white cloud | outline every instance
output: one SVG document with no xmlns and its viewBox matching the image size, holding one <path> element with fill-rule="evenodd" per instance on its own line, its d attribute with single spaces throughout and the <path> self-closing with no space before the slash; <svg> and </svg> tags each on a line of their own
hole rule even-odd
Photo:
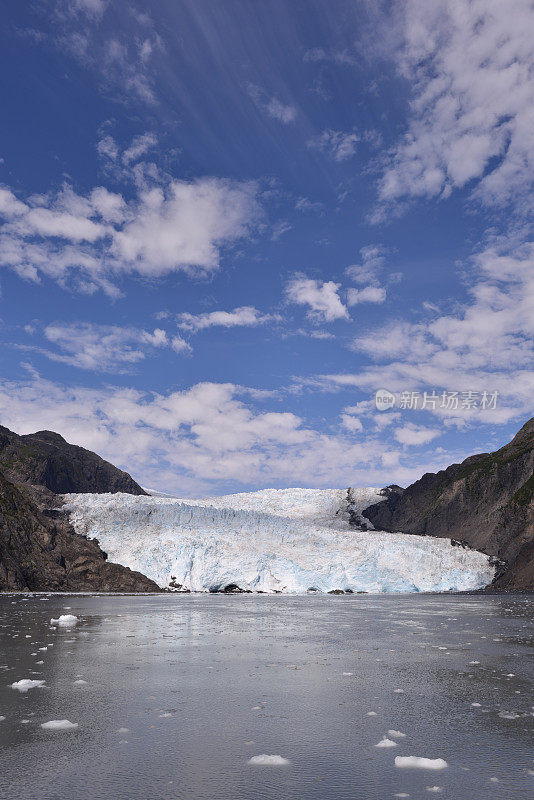
<svg viewBox="0 0 534 800">
<path fill-rule="evenodd" d="M 441 435 L 442 431 L 415 425 L 412 423 L 408 423 L 402 427 L 395 430 L 394 435 L 398 442 L 406 446 L 419 446 L 430 442 Z"/>
<path fill-rule="evenodd" d="M 97 151 L 100 157 L 109 159 L 112 161 L 116 161 L 119 152 L 119 148 L 117 143 L 110 134 L 101 137 L 97 144 Z"/>
<path fill-rule="evenodd" d="M 366 353 L 376 360 L 387 360 L 393 358 L 407 358 L 421 360 L 429 359 L 435 353 L 437 348 L 436 344 L 429 340 L 424 326 L 403 321 L 392 321 L 376 329 L 370 330 L 362 334 L 352 341 L 351 349 Z"/>
<path fill-rule="evenodd" d="M 297 110 L 295 106 L 281 102 L 276 96 L 268 96 L 266 92 L 256 85 L 249 84 L 248 89 L 249 95 L 257 106 L 266 114 L 284 124 L 290 124 L 296 121 L 297 115 Z"/>
<path fill-rule="evenodd" d="M 98 20 L 102 17 L 108 4 L 107 0 L 67 0 L 66 7 L 73 13 L 82 12 L 91 17 Z"/>
<path fill-rule="evenodd" d="M 296 273 L 288 283 L 286 289 L 286 296 L 289 301 L 296 304 L 304 305 L 309 307 L 308 316 L 313 319 L 325 321 L 332 321 L 338 319 L 348 319 L 349 315 L 337 292 L 341 285 L 332 281 L 324 282 L 308 278 L 303 273 Z"/>
<path fill-rule="evenodd" d="M 407 454 L 400 463 L 396 450 L 375 437 L 323 433 L 307 426 L 301 418 L 290 412 L 258 409 L 255 404 L 269 401 L 263 395 L 232 384 L 201 383 L 169 394 L 145 393 L 132 388 L 107 387 L 100 389 L 61 385 L 44 380 L 35 374 L 25 382 L 0 381 L 1 423 L 21 434 L 41 429 L 56 430 L 70 441 L 95 451 L 132 474 L 141 484 L 184 494 L 210 494 L 240 486 L 244 488 L 289 485 L 327 486 L 384 485 L 393 481 L 403 484 L 411 481 L 431 465 L 415 461 Z M 452 456 L 445 453 L 443 463 Z"/>
<path fill-rule="evenodd" d="M 297 109 L 293 106 L 284 104 L 275 97 L 269 99 L 265 106 L 265 109 L 270 116 L 278 120 L 284 124 L 288 124 L 294 122 L 297 116 Z"/>
<path fill-rule="evenodd" d="M 377 284 L 378 276 L 384 265 L 388 250 L 380 244 L 366 245 L 360 249 L 361 262 L 350 266 L 346 268 L 345 273 L 352 281 L 359 283 L 366 283 Z"/>
<path fill-rule="evenodd" d="M 180 342 L 169 338 L 165 330 L 157 328 L 152 332 L 132 327 L 123 327 L 115 325 L 101 325 L 83 322 L 78 323 L 54 323 L 43 328 L 45 340 L 58 347 L 59 353 L 43 348 L 33 348 L 52 360 L 80 368 L 102 372 L 127 372 L 137 363 L 145 359 L 150 349 L 171 347 L 177 352 L 191 351 L 189 346 L 184 340 L 181 348 Z"/>
<path fill-rule="evenodd" d="M 330 62 L 340 66 L 355 66 L 359 63 L 357 58 L 347 50 L 338 50 L 334 49 L 327 51 L 322 48 L 314 48 L 305 52 L 304 57 L 304 61 L 315 63 L 322 62 Z"/>
<path fill-rule="evenodd" d="M 347 132 L 328 129 L 323 131 L 321 135 L 308 141 L 308 146 L 317 149 L 327 151 L 335 161 L 340 162 L 350 158 L 355 154 L 357 145 L 361 139 L 360 135 L 353 131 Z"/>
<path fill-rule="evenodd" d="M 429 412 L 445 419 L 479 420 L 498 424 L 531 416 L 534 409 L 534 242 L 523 242 L 521 230 L 516 237 L 496 237 L 474 256 L 470 300 L 463 305 L 455 304 L 453 313 L 444 314 L 436 307 L 426 305 L 427 318 L 412 322 L 405 320 L 390 320 L 380 327 L 365 332 L 353 340 L 351 347 L 369 356 L 379 365 L 364 367 L 360 373 L 318 376 L 302 383 L 318 389 L 337 389 L 348 387 L 372 390 L 386 388 L 393 392 L 435 390 L 440 391 L 478 392 L 480 398 L 483 392 L 498 392 L 497 409 L 476 410 L 429 408 Z"/>
<path fill-rule="evenodd" d="M 255 196 L 257 188 L 252 184 L 238 183 L 211 178 L 204 178 L 191 183 L 173 181 L 167 189 L 155 188 L 141 195 L 133 216 L 120 230 L 115 232 L 111 249 L 113 255 L 124 268 L 134 270 L 147 275 L 161 275 L 177 269 L 211 271 L 219 267 L 220 246 L 245 236 L 253 217 L 257 211 Z"/>
<path fill-rule="evenodd" d="M 264 324 L 274 319 L 273 315 L 263 314 L 255 308 L 250 306 L 237 307 L 232 311 L 225 311 L 221 310 L 194 315 L 190 313 L 183 313 L 178 316 L 178 327 L 185 330 L 194 332 L 216 326 L 229 328 L 232 327 L 249 327 Z"/>
<path fill-rule="evenodd" d="M 324 204 L 321 202 L 311 200 L 307 197 L 303 196 L 298 198 L 295 204 L 295 210 L 305 213 L 307 212 L 312 213 L 320 213 L 324 212 Z"/>
<path fill-rule="evenodd" d="M 178 353 L 182 353 L 189 354 L 192 349 L 189 343 L 179 335 L 173 335 L 171 342 L 171 346 L 174 351 Z"/>
<path fill-rule="evenodd" d="M 368 245 L 360 249 L 361 263 L 347 267 L 345 274 L 352 280 L 360 284 L 370 284 L 361 289 L 348 288 L 347 293 L 347 303 L 349 307 L 361 303 L 371 303 L 382 304 L 386 298 L 386 289 L 379 284 L 378 276 L 384 265 L 387 251 L 382 245 Z"/>
<path fill-rule="evenodd" d="M 438 0 L 430 3 L 425 0 L 404 0 L 401 7 L 402 45 L 395 53 L 400 73 L 411 82 L 413 92 L 407 133 L 398 144 L 381 180 L 379 195 L 382 201 L 395 202 L 404 197 L 447 196 L 453 190 L 473 182 L 473 195 L 485 204 L 527 203 L 534 173 L 534 75 L 532 68 L 534 57 L 534 8 L 529 0 L 517 0 L 511 5 L 501 0 Z"/>
<path fill-rule="evenodd" d="M 348 430 L 353 433 L 358 433 L 363 431 L 363 427 L 362 423 L 360 419 L 349 414 L 345 413 L 341 415 L 341 421 L 342 427 Z"/>
<path fill-rule="evenodd" d="M 175 271 L 184 271 L 190 274 L 210 272 L 219 268 L 221 249 L 247 235 L 260 213 L 254 184 L 203 177 L 191 182 L 171 180 L 165 185 L 139 191 L 136 198 L 127 203 L 121 195 L 110 192 L 105 187 L 96 187 L 86 196 L 78 195 L 69 186 L 54 194 L 20 201 L 9 188 L 0 189 L 0 216 L 4 221 L 0 228 L 0 266 L 9 267 L 26 279 L 38 281 L 43 274 L 65 285 L 75 275 L 75 287 L 88 292 L 101 288 L 111 294 L 118 294 L 113 282 L 119 273 L 132 272 L 150 277 L 162 276 Z"/>
<path fill-rule="evenodd" d="M 131 144 L 122 154 L 122 162 L 126 165 L 138 160 L 157 144 L 158 140 L 155 134 L 148 132 L 147 133 L 134 137 Z"/>
<path fill-rule="evenodd" d="M 350 307 L 360 303 L 371 303 L 380 304 L 384 302 L 386 298 L 386 290 L 382 287 L 368 286 L 360 290 L 349 288 L 347 291 L 347 305 Z"/>
<path fill-rule="evenodd" d="M 52 11 L 46 3 L 37 9 L 43 16 L 42 30 L 33 31 L 33 41 L 53 46 L 65 57 L 71 56 L 96 77 L 107 98 L 112 97 L 122 103 L 134 100 L 153 106 L 157 103 L 155 84 L 158 63 L 157 59 L 165 50 L 164 41 L 155 29 L 152 19 L 146 14 L 137 14 L 130 4 L 114 4 L 112 26 L 106 25 L 109 0 L 57 0 Z M 49 28 L 49 19 L 52 14 L 53 26 Z"/>
</svg>

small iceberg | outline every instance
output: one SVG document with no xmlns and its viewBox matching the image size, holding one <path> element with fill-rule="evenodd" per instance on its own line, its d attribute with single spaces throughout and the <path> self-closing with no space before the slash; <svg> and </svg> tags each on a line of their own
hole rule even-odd
<svg viewBox="0 0 534 800">
<path fill-rule="evenodd" d="M 291 764 L 289 760 L 279 755 L 273 755 L 261 754 L 253 757 L 249 759 L 248 763 L 251 765 L 270 766 L 282 766 Z"/>
<path fill-rule="evenodd" d="M 68 628 L 73 627 L 78 623 L 78 619 L 75 615 L 69 614 L 63 614 L 56 619 L 52 618 L 50 621 L 50 625 L 61 627 L 66 627 Z"/>
<path fill-rule="evenodd" d="M 60 731 L 61 730 L 73 730 L 78 728 L 78 723 L 73 723 L 66 719 L 60 720 L 52 720 L 42 723 L 40 727 L 46 730 Z"/>
<path fill-rule="evenodd" d="M 45 684 L 45 680 L 27 679 L 23 679 L 18 681 L 11 684 L 11 688 L 16 690 L 22 693 L 25 693 L 29 690 L 35 688 L 39 688 Z"/>
<path fill-rule="evenodd" d="M 409 756 L 402 757 L 398 755 L 395 759 L 395 766 L 399 768 L 413 768 L 433 770 L 441 770 L 447 768 L 448 766 L 447 762 L 442 758 L 432 759 L 423 757 Z"/>
</svg>

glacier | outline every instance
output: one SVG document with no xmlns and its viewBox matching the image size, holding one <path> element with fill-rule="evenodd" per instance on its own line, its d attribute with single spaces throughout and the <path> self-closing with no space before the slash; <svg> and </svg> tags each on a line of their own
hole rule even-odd
<svg viewBox="0 0 534 800">
<path fill-rule="evenodd" d="M 344 489 L 297 489 L 272 489 L 200 499 L 183 499 L 167 496 L 137 496 L 126 494 L 64 494 L 64 506 L 77 533 L 97 539 L 111 560 L 142 572 L 162 587 L 177 586 L 193 592 L 221 591 L 231 584 L 252 592 L 302 594 L 309 591 L 396 592 L 469 590 L 486 586 L 493 578 L 494 568 L 488 555 L 453 545 L 450 540 L 371 530 L 362 531 L 350 526 L 349 519 L 383 497 L 378 488 Z"/>
</svg>

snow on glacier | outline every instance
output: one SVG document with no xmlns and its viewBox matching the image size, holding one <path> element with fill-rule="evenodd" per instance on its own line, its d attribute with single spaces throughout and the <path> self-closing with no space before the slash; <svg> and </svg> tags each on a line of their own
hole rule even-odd
<svg viewBox="0 0 534 800">
<path fill-rule="evenodd" d="M 69 494 L 64 497 L 76 533 L 96 538 L 111 560 L 140 571 L 165 588 L 172 581 L 192 591 L 217 591 L 233 583 L 245 590 L 299 594 L 312 589 L 324 592 L 336 589 L 372 592 L 395 592 L 465 590 L 483 587 L 491 581 L 494 571 L 487 556 L 479 552 L 452 546 L 450 540 L 376 531 L 359 531 L 349 526 L 347 490 L 289 489 L 267 490 L 194 500 L 163 496 L 137 496 L 126 494 Z M 379 488 L 352 489 L 352 511 L 360 512 L 381 497 Z"/>
</svg>

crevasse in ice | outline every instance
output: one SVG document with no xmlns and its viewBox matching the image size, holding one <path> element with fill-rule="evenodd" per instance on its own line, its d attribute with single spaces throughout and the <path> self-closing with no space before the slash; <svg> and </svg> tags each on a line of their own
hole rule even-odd
<svg viewBox="0 0 534 800">
<path fill-rule="evenodd" d="M 245 590 L 299 594 L 312 589 L 324 592 L 336 589 L 373 592 L 392 592 L 466 590 L 482 587 L 491 582 L 494 572 L 487 555 L 452 545 L 450 540 L 375 531 L 358 531 L 348 525 L 347 490 L 286 489 L 267 490 L 197 500 L 123 494 L 65 494 L 66 507 L 77 533 L 97 538 L 111 560 L 140 571 L 165 588 L 172 582 L 192 591 L 217 591 L 233 583 Z M 381 499 L 378 488 L 352 489 L 353 511 L 360 511 Z"/>
</svg>

